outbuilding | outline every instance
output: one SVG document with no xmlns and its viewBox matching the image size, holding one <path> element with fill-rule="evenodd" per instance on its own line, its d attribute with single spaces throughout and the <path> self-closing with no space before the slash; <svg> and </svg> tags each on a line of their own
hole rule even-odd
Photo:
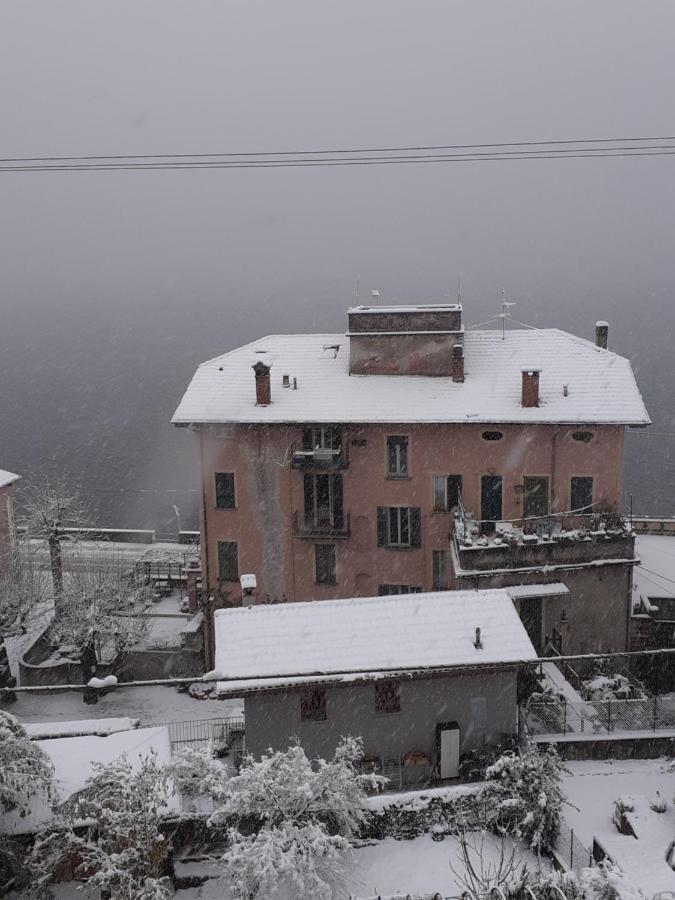
<svg viewBox="0 0 675 900">
<path fill-rule="evenodd" d="M 330 757 L 343 735 L 363 738 L 365 761 L 376 769 L 391 773 L 399 783 L 431 777 L 450 778 L 458 776 L 461 755 L 490 746 L 502 745 L 517 734 L 517 679 L 519 667 L 538 658 L 507 589 L 438 592 L 257 606 L 218 610 L 215 616 L 216 660 L 219 696 L 245 696 L 247 750 L 256 757 L 269 748 L 282 751 L 297 739 L 311 757 Z"/>
</svg>

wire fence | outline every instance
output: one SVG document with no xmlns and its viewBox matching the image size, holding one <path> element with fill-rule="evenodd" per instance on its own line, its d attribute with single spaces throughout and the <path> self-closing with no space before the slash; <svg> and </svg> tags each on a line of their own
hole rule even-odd
<svg viewBox="0 0 675 900">
<path fill-rule="evenodd" d="M 566 870 L 574 872 L 576 875 L 580 875 L 583 869 L 592 867 L 594 863 L 593 854 L 581 841 L 565 820 L 561 818 L 560 823 L 560 829 L 555 854 L 559 862 Z"/>
<path fill-rule="evenodd" d="M 655 696 L 650 698 L 621 700 L 612 699 L 587 701 L 571 701 L 563 699 L 545 702 L 533 702 L 524 711 L 525 724 L 530 735 L 584 735 L 628 733 L 652 733 L 664 730 L 675 729 L 675 702 L 672 698 Z"/>
</svg>

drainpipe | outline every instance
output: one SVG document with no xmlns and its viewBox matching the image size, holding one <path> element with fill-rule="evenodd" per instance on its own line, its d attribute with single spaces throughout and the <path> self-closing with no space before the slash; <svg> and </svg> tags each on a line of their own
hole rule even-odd
<svg viewBox="0 0 675 900">
<path fill-rule="evenodd" d="M 552 514 L 556 513 L 553 507 L 557 505 L 556 480 L 556 447 L 557 439 L 560 429 L 560 425 L 555 425 L 554 428 L 551 445 L 551 508 L 550 513 Z"/>
<path fill-rule="evenodd" d="M 210 588 L 209 543 L 207 528 L 207 502 L 205 480 L 204 475 L 205 471 L 204 456 L 204 436 L 202 428 L 198 430 L 199 440 L 202 518 L 202 551 L 204 563 L 204 570 L 202 580 L 202 592 L 206 594 L 206 598 L 202 597 L 202 604 L 204 611 L 204 641 L 205 663 L 208 672 L 213 666 L 213 634 L 211 618 L 213 611 L 213 605 L 209 603 Z"/>
</svg>

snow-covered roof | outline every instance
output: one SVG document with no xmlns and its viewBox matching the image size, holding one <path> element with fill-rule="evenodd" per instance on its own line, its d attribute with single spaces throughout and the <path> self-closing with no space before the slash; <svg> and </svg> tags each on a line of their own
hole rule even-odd
<svg viewBox="0 0 675 900">
<path fill-rule="evenodd" d="M 2 488 L 18 480 L 19 480 L 20 476 L 12 473 L 8 471 L 0 469 L 0 488 Z"/>
<path fill-rule="evenodd" d="M 383 597 L 315 601 L 219 610 L 215 613 L 216 651 L 215 667 L 218 679 L 225 682 L 231 679 L 275 679 L 287 683 L 323 675 L 362 677 L 368 673 L 427 668 L 466 666 L 534 660 L 537 656 L 507 590 L 500 589 L 407 594 Z M 476 627 L 481 629 L 482 649 L 475 648 Z"/>
<path fill-rule="evenodd" d="M 505 589 L 513 599 L 520 599 L 534 597 L 554 597 L 565 596 L 569 594 L 569 590 L 567 586 L 562 583 L 551 583 L 547 584 L 533 584 L 512 586 Z"/>
<path fill-rule="evenodd" d="M 61 737 L 90 736 L 106 736 L 116 732 L 132 730 L 139 727 L 140 720 L 127 717 L 107 717 L 109 718 L 88 719 L 69 721 L 58 721 L 42 723 L 22 723 L 30 739 L 41 740 Z"/>
<path fill-rule="evenodd" d="M 276 335 L 265 337 L 206 362 L 199 366 L 172 420 L 174 424 L 213 423 L 351 422 L 432 423 L 564 423 L 645 425 L 650 421 L 628 360 L 558 329 L 538 330 L 509 330 L 504 340 L 498 331 L 468 331 L 464 338 L 465 382 L 456 384 L 450 377 L 349 375 L 349 338 L 342 334 Z M 267 406 L 256 406 L 252 365 L 261 360 L 272 367 L 272 403 Z M 521 407 L 523 365 L 541 370 L 539 407 Z M 297 390 L 282 387 L 283 374 L 297 380 Z"/>
<path fill-rule="evenodd" d="M 635 541 L 635 554 L 640 560 L 640 564 L 633 569 L 633 601 L 636 605 L 641 598 L 675 598 L 675 535 L 653 535 L 637 534 Z"/>
<path fill-rule="evenodd" d="M 93 763 L 109 764 L 125 753 L 135 772 L 145 757 L 154 751 L 159 765 L 169 764 L 171 757 L 171 746 L 168 728 L 163 726 L 117 732 L 104 736 L 92 736 L 60 737 L 36 742 L 49 756 L 54 766 L 54 779 L 60 803 L 64 803 L 83 789 L 86 782 L 93 774 Z M 27 814 L 22 817 L 15 811 L 5 814 L 2 827 L 11 833 L 28 833 L 47 823 L 51 817 L 49 809 L 43 797 L 36 795 L 30 799 Z M 175 795 L 168 799 L 169 809 L 176 811 L 180 810 L 180 801 Z"/>
</svg>

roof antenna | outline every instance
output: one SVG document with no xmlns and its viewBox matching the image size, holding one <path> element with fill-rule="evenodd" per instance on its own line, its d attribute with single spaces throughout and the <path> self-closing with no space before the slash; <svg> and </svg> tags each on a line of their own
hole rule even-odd
<svg viewBox="0 0 675 900">
<path fill-rule="evenodd" d="M 355 306 L 359 306 L 360 279 L 358 276 L 356 280 L 355 293 Z"/>
<path fill-rule="evenodd" d="M 462 276 L 460 271 L 458 279 L 458 290 L 457 295 L 458 305 L 462 306 L 461 305 L 462 299 Z"/>
<path fill-rule="evenodd" d="M 505 323 L 510 314 L 509 309 L 517 303 L 511 302 L 505 300 L 505 289 L 502 287 L 501 297 L 502 295 L 501 304 L 501 312 L 498 317 L 502 322 L 502 340 L 505 340 Z"/>
<path fill-rule="evenodd" d="M 372 290 L 371 293 L 372 300 L 374 301 L 375 305 L 379 305 L 380 299 L 380 291 L 378 290 Z"/>
</svg>

